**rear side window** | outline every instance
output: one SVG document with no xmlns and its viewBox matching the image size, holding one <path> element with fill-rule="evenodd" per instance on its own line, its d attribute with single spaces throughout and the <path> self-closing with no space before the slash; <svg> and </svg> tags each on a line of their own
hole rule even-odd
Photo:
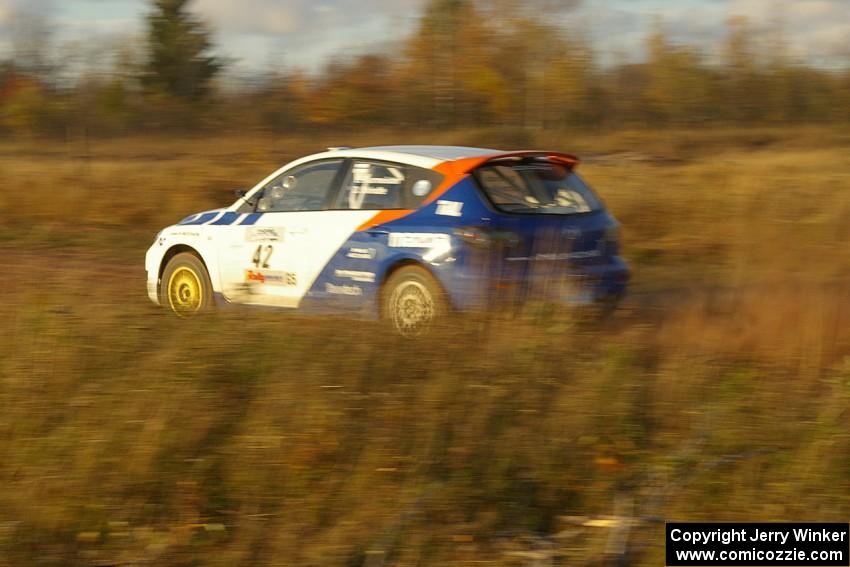
<svg viewBox="0 0 850 567">
<path fill-rule="evenodd" d="M 343 210 L 365 210 L 410 209 L 418 207 L 439 183 L 442 179 L 441 175 L 435 171 L 407 165 L 361 160 L 354 160 L 342 185 L 334 207 Z"/>
<path fill-rule="evenodd" d="M 562 165 L 545 160 L 537 159 L 489 164 L 475 171 L 475 175 L 481 187 L 494 206 L 502 211 L 532 214 L 574 214 L 591 212 L 602 209 L 601 203 L 592 190 L 578 175 Z"/>
</svg>

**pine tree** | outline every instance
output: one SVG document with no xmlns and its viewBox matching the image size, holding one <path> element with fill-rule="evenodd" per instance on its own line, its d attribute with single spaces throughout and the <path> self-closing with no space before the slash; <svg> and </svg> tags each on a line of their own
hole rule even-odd
<svg viewBox="0 0 850 567">
<path fill-rule="evenodd" d="M 204 22 L 189 12 L 187 8 L 188 0 L 153 0 L 153 11 L 147 16 L 147 26 L 148 58 L 143 71 L 142 82 L 151 91 L 163 93 L 188 101 L 195 101 L 203 98 L 208 94 L 211 81 L 223 67 L 223 62 L 210 53 L 213 47 L 210 32 Z"/>
</svg>

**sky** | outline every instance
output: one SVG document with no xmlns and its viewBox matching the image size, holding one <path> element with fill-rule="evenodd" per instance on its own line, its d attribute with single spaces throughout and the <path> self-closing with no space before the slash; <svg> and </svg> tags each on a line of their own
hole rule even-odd
<svg viewBox="0 0 850 567">
<path fill-rule="evenodd" d="M 329 56 L 373 51 L 388 52 L 398 49 L 401 39 L 414 28 L 424 0 L 193 0 L 191 8 L 214 29 L 218 53 L 231 59 L 233 74 L 296 67 L 317 71 Z M 710 52 L 723 38 L 725 22 L 732 16 L 744 16 L 759 26 L 783 25 L 792 55 L 811 64 L 831 66 L 850 57 L 850 0 L 582 0 L 576 9 L 556 17 L 558 21 L 590 37 L 605 61 L 640 60 L 643 54 L 642 41 L 650 29 L 660 21 L 676 41 L 701 44 Z M 10 53 L 15 28 L 20 30 L 28 12 L 47 14 L 54 44 L 66 53 L 98 53 L 105 41 L 114 46 L 139 42 L 150 3 L 146 0 L 0 0 L 0 60 Z M 559 0 L 531 0 L 543 5 L 557 5 Z"/>
</svg>

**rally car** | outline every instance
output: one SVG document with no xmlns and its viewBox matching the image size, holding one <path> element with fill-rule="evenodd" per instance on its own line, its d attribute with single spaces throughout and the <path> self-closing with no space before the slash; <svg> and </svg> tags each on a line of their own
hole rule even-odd
<svg viewBox="0 0 850 567">
<path fill-rule="evenodd" d="M 147 290 L 151 300 L 185 316 L 217 305 L 246 304 L 387 319 L 403 335 L 423 333 L 441 314 L 488 308 L 506 303 L 535 299 L 567 303 L 615 303 L 626 291 L 630 271 L 619 255 L 618 224 L 593 191 L 575 171 L 578 159 L 566 153 L 538 151 L 512 151 L 446 146 L 389 146 L 354 149 L 338 148 L 294 160 L 246 191 L 230 207 L 196 213 L 161 231 L 146 254 Z"/>
</svg>

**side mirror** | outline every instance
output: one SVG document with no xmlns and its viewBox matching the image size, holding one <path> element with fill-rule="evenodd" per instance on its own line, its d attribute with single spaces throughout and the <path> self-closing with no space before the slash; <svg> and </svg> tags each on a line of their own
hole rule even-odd
<svg viewBox="0 0 850 567">
<path fill-rule="evenodd" d="M 233 190 L 233 193 L 239 198 L 243 200 L 246 205 L 253 207 L 255 204 L 255 200 L 249 200 L 246 198 L 247 192 L 246 190 L 239 188 Z"/>
</svg>

